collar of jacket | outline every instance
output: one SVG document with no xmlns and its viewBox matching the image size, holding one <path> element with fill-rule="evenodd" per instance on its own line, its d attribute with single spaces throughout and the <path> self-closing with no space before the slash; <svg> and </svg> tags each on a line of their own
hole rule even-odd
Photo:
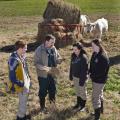
<svg viewBox="0 0 120 120">
<path fill-rule="evenodd" d="M 17 53 L 17 51 L 16 51 L 12 53 L 11 57 L 13 57 L 22 63 L 23 63 L 20 57 Z"/>
<path fill-rule="evenodd" d="M 46 45 L 44 44 L 41 45 L 41 50 L 46 51 L 48 49 L 44 46 Z M 49 48 L 55 51 L 55 46 L 51 47 L 53 48 Z"/>
</svg>

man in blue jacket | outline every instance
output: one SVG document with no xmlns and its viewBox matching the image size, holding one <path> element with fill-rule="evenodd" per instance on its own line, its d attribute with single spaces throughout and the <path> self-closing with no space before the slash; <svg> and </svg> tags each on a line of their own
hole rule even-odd
<svg viewBox="0 0 120 120">
<path fill-rule="evenodd" d="M 27 64 L 26 63 L 25 54 L 27 49 L 27 45 L 23 42 L 22 41 L 18 41 L 15 43 L 16 51 L 11 54 L 8 61 L 9 77 L 9 82 L 8 87 L 9 85 L 9 91 L 10 89 L 11 93 L 17 93 L 19 97 L 19 105 L 18 109 L 17 118 L 16 120 L 29 120 L 30 118 L 30 116 L 28 115 L 26 115 L 27 103 L 29 90 L 30 82 L 30 78 L 28 72 Z"/>
</svg>

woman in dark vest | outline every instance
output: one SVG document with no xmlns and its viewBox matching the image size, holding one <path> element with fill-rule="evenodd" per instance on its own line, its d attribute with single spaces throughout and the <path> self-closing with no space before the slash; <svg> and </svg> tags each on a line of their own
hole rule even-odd
<svg viewBox="0 0 120 120">
<path fill-rule="evenodd" d="M 100 113 L 103 113 L 103 90 L 108 77 L 109 64 L 109 60 L 107 56 L 107 54 L 105 50 L 99 41 L 99 40 L 96 39 L 92 41 L 92 46 L 93 52 L 90 63 L 90 70 L 89 70 L 91 81 L 92 79 L 92 88 L 93 90 L 92 95 L 92 99 L 93 105 L 95 112 L 95 120 L 99 120 L 100 118 Z"/>
<path fill-rule="evenodd" d="M 73 52 L 71 56 L 70 72 L 69 79 L 74 81 L 75 91 L 76 89 L 77 102 L 75 106 L 74 105 L 73 109 L 83 110 L 84 106 L 85 107 L 87 96 L 86 86 L 86 82 L 88 74 L 88 60 L 87 55 L 81 43 L 76 43 L 74 44 L 73 45 Z"/>
</svg>

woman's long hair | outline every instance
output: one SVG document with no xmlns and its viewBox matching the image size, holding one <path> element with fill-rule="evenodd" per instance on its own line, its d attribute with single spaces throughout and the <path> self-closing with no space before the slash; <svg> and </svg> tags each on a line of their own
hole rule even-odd
<svg viewBox="0 0 120 120">
<path fill-rule="evenodd" d="M 95 39 L 91 42 L 93 43 L 100 48 L 100 52 L 101 54 L 105 54 L 107 57 L 107 52 L 104 47 L 103 47 L 101 43 L 98 39 Z"/>
<path fill-rule="evenodd" d="M 84 54 L 87 55 L 87 53 L 84 49 L 82 44 L 80 42 L 76 42 L 78 43 L 73 44 L 73 47 L 78 47 L 76 48 L 80 50 L 80 52 L 79 56 Z"/>
</svg>

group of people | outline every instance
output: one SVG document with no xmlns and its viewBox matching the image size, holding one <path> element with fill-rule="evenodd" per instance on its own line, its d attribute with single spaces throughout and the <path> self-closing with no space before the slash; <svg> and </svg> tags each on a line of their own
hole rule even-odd
<svg viewBox="0 0 120 120">
<path fill-rule="evenodd" d="M 89 63 L 88 56 L 81 43 L 77 43 L 73 44 L 73 52 L 71 56 L 70 74 L 69 78 L 74 81 L 75 91 L 76 89 L 77 102 L 73 109 L 83 110 L 85 107 L 86 102 L 87 98 L 86 82 L 89 76 L 91 78 L 92 82 L 92 99 L 94 111 L 95 120 L 99 120 L 100 118 L 100 114 L 103 113 L 103 90 L 108 77 L 109 65 L 109 60 L 107 56 L 107 54 L 105 50 L 101 44 L 99 40 L 96 39 L 92 41 L 92 45 L 93 53 L 90 62 L 90 66 Z"/>
<path fill-rule="evenodd" d="M 89 63 L 88 56 L 81 43 L 77 43 L 73 44 L 73 51 L 71 54 L 70 72 L 69 79 L 74 81 L 74 85 L 76 90 L 77 102 L 75 106 L 73 106 L 73 109 L 77 109 L 80 111 L 85 108 L 87 97 L 86 82 L 88 78 L 89 75 L 92 81 L 92 86 L 93 90 L 92 95 L 93 106 L 95 110 L 95 120 L 99 120 L 100 116 L 100 113 L 103 112 L 103 91 L 105 84 L 107 80 L 109 67 L 109 60 L 107 56 L 107 54 L 105 50 L 99 41 L 99 40 L 96 39 L 92 41 L 92 43 L 93 53 L 90 62 L 90 66 Z M 38 93 L 40 104 L 40 112 L 46 113 L 47 111 L 45 104 L 45 99 L 48 93 L 50 103 L 54 103 L 55 105 L 56 97 L 56 84 L 54 76 L 53 76 L 51 71 L 56 68 L 57 68 L 57 64 L 61 64 L 63 60 L 54 45 L 55 43 L 55 38 L 53 35 L 49 34 L 45 37 L 45 40 L 43 44 L 42 44 L 35 50 L 34 61 L 37 73 L 39 85 L 39 93 Z M 29 91 L 31 85 L 29 73 L 27 65 L 26 58 L 27 44 L 22 41 L 16 41 L 15 46 L 16 50 L 10 56 L 8 61 L 9 75 L 9 89 L 11 93 L 18 93 L 19 101 L 18 111 L 16 120 L 30 120 L 31 116 L 26 114 L 27 108 L 27 103 Z"/>
</svg>

